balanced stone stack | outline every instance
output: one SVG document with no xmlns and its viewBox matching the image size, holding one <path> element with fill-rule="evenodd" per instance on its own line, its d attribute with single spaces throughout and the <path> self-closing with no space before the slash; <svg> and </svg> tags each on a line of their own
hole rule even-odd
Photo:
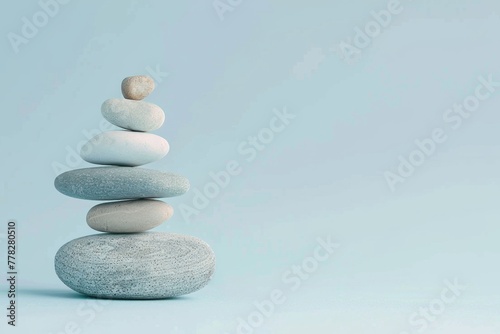
<svg viewBox="0 0 500 334">
<path fill-rule="evenodd" d="M 81 148 L 80 156 L 89 163 L 111 166 L 77 169 L 63 173 L 55 179 L 55 188 L 63 194 L 80 199 L 113 201 L 96 205 L 87 213 L 87 223 L 93 229 L 104 233 L 92 235 L 73 240 L 61 247 L 55 257 L 55 270 L 62 282 L 75 291 L 98 298 L 130 299 L 156 299 L 173 297 L 193 292 L 205 286 L 212 276 L 215 266 L 215 256 L 210 247 L 203 241 L 194 237 L 172 233 L 144 232 L 161 224 L 173 215 L 173 208 L 165 202 L 153 199 L 183 195 L 189 188 L 189 181 L 181 175 L 137 167 L 163 158 L 169 152 L 169 144 L 164 138 L 147 132 L 159 129 L 165 121 L 165 113 L 159 106 L 142 100 L 154 90 L 154 82 L 149 76 L 132 76 L 124 79 L 121 86 L 124 99 L 109 99 L 104 102 L 101 109 L 103 116 L 111 123 L 126 130 L 103 132 L 90 140 Z"/>
</svg>

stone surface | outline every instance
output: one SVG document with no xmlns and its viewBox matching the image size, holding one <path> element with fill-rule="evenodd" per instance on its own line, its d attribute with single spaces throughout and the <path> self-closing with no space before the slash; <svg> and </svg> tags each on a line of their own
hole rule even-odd
<svg viewBox="0 0 500 334">
<path fill-rule="evenodd" d="M 163 138 L 154 134 L 128 131 L 110 131 L 98 134 L 86 143 L 80 150 L 80 156 L 87 162 L 104 165 L 134 166 L 138 166 L 159 160 L 165 156 L 169 150 L 169 143 Z"/>
<path fill-rule="evenodd" d="M 169 197 L 178 196 L 184 194 L 190 187 L 188 179 L 180 175 L 137 167 L 94 167 L 73 170 L 63 173 L 56 177 L 54 184 L 58 191 L 68 196 L 82 199 L 97 200 L 110 200 Z"/>
<path fill-rule="evenodd" d="M 157 299 L 173 297 L 190 293 L 200 289 L 208 283 L 215 270 L 215 255 L 209 246 L 203 241 L 194 237 L 172 233 L 150 232 L 132 234 L 104 234 L 92 235 L 70 241 L 59 249 L 55 257 L 55 270 L 62 282 L 75 291 L 91 296 L 101 298 L 124 299 Z"/>
<path fill-rule="evenodd" d="M 173 214 L 173 208 L 169 205 L 161 201 L 148 199 L 133 200 L 105 203 L 99 204 L 91 208 L 88 213 L 86 219 L 89 226 L 95 230 L 103 232 L 120 233 L 127 233 L 142 232 L 154 228 L 170 218 Z"/>
<path fill-rule="evenodd" d="M 154 89 L 155 85 L 154 81 L 151 77 L 143 75 L 133 76 L 125 78 L 122 82 L 121 87 L 122 92 L 123 96 L 127 99 L 137 100 L 141 100 L 148 96 Z"/>
<path fill-rule="evenodd" d="M 165 115 L 162 109 L 158 106 L 154 104 L 142 101 L 137 101 L 125 99 L 118 99 L 115 98 L 106 100 L 102 105 L 101 110 L 102 114 L 110 123 L 123 128 L 136 131 L 152 131 L 161 127 L 165 119 Z"/>
</svg>

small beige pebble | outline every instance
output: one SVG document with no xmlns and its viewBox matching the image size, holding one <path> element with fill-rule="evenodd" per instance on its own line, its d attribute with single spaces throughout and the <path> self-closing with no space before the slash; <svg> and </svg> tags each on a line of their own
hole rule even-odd
<svg viewBox="0 0 500 334">
<path fill-rule="evenodd" d="M 125 78 L 122 82 L 121 87 L 122 92 L 123 96 L 127 99 L 137 100 L 141 100 L 148 96 L 155 88 L 155 84 L 153 79 L 151 77 L 143 75 L 133 76 Z"/>
<path fill-rule="evenodd" d="M 162 201 L 149 199 L 143 199 L 139 200 L 131 200 L 114 202 L 110 202 L 99 204 L 91 208 L 86 217 L 87 223 L 92 229 L 103 232 L 118 233 L 133 233 L 142 232 L 158 226 L 170 218 L 173 214 L 173 208 L 168 204 Z"/>
</svg>

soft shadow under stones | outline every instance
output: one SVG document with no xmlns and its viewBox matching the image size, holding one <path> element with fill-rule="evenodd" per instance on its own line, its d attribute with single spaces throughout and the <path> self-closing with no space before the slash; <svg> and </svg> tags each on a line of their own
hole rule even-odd
<svg viewBox="0 0 500 334">
<path fill-rule="evenodd" d="M 70 299 L 91 299 L 98 300 L 123 301 L 149 301 L 153 302 L 170 301 L 186 301 L 192 299 L 191 297 L 187 296 L 182 296 L 174 297 L 159 299 L 123 299 L 101 298 L 94 297 L 78 293 L 74 291 L 61 289 L 41 289 L 32 288 L 28 289 L 19 289 L 19 295 L 29 295 L 34 296 L 55 298 Z"/>
</svg>

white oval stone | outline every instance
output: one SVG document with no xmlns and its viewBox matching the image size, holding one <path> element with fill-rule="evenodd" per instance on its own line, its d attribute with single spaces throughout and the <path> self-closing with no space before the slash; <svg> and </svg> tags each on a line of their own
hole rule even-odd
<svg viewBox="0 0 500 334">
<path fill-rule="evenodd" d="M 163 138 L 154 134 L 128 131 L 110 131 L 98 134 L 86 143 L 80 150 L 80 155 L 85 161 L 96 164 L 105 165 L 132 166 L 138 166 L 159 160 L 165 156 L 169 150 L 169 143 Z"/>
<path fill-rule="evenodd" d="M 173 297 L 190 293 L 200 289 L 208 283 L 215 270 L 215 256 L 209 245 L 197 238 L 180 234 L 156 232 L 146 232 L 133 234 L 100 234 L 87 236 L 70 241 L 59 249 L 55 257 L 55 271 L 64 284 L 76 291 L 93 297 L 117 299 L 157 299 Z"/>
<path fill-rule="evenodd" d="M 165 115 L 162 109 L 158 106 L 154 104 L 142 101 L 138 101 L 125 99 L 118 99 L 115 98 L 106 100 L 102 105 L 101 110 L 102 114 L 110 123 L 123 128 L 136 131 L 152 131 L 161 127 L 165 119 Z"/>
<path fill-rule="evenodd" d="M 120 233 L 129 233 L 142 232 L 154 228 L 170 218 L 173 214 L 173 208 L 168 204 L 162 201 L 146 199 L 134 200 L 114 202 L 98 204 L 90 209 L 86 218 L 88 224 L 92 229 L 103 232 Z"/>
<path fill-rule="evenodd" d="M 154 81 L 151 77 L 144 75 L 137 76 L 133 76 L 125 78 L 122 82 L 121 87 L 122 92 L 123 96 L 127 99 L 137 100 L 141 100 L 148 96 L 154 89 L 155 85 Z"/>
</svg>

